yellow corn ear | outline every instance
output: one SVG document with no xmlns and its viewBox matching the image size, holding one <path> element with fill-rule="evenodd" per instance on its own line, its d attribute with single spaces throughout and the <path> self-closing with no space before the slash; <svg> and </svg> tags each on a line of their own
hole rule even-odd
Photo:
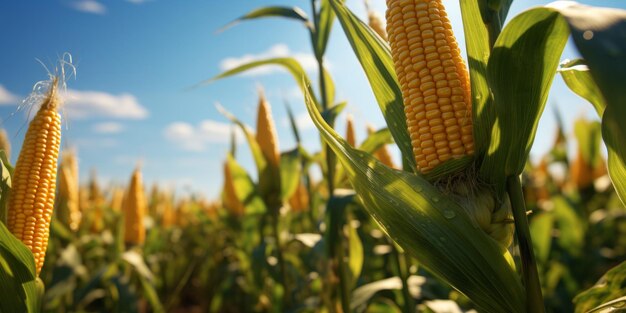
<svg viewBox="0 0 626 313">
<path fill-rule="evenodd" d="M 306 187 L 301 181 L 296 190 L 289 200 L 290 206 L 293 212 L 303 212 L 309 210 L 309 195 Z"/>
<path fill-rule="evenodd" d="M 80 225 L 82 214 L 79 207 L 79 193 L 78 182 L 74 180 L 74 176 L 72 173 L 71 168 L 65 163 L 65 159 L 64 157 L 60 167 L 57 206 L 57 212 L 59 219 L 73 231 L 77 231 Z"/>
<path fill-rule="evenodd" d="M 8 159 L 10 159 L 11 147 L 9 138 L 5 129 L 1 128 L 3 129 L 0 129 L 0 150 L 4 150 L 6 155 Z"/>
<path fill-rule="evenodd" d="M 61 136 L 61 118 L 57 111 L 60 104 L 58 93 L 58 78 L 55 78 L 46 96 L 34 118 L 30 123 L 16 164 L 13 176 L 13 188 L 8 200 L 8 210 L 7 223 L 9 230 L 31 250 L 34 256 L 37 276 L 39 274 L 44 262 L 49 236 L 49 228 L 52 216 L 55 198 L 57 167 Z"/>
<path fill-rule="evenodd" d="M 438 165 L 448 160 L 473 154 L 474 149 L 471 101 L 469 75 L 461 54 L 444 7 L 441 0 L 387 0 L 387 30 L 395 68 L 402 91 L 408 127 L 412 143 L 414 155 L 419 170 L 424 173 L 428 172 Z"/>
<path fill-rule="evenodd" d="M 231 214 L 238 217 L 243 216 L 245 212 L 245 208 L 241 202 L 238 198 L 236 194 L 236 190 L 234 184 L 233 176 L 227 161 L 226 161 L 223 168 L 224 182 L 222 199 L 223 205 Z"/>
<path fill-rule="evenodd" d="M 374 152 L 374 156 L 382 163 L 391 168 L 395 168 L 395 163 L 394 165 L 393 160 L 389 151 L 387 147 L 387 145 L 384 145 Z M 372 125 L 368 125 L 367 128 L 368 135 L 375 133 L 375 129 Z"/>
<path fill-rule="evenodd" d="M 122 209 L 124 197 L 124 193 L 123 189 L 117 187 L 113 189 L 111 198 L 110 207 L 112 211 L 117 212 L 122 212 Z"/>
<path fill-rule="evenodd" d="M 259 102 L 257 118 L 257 122 L 256 139 L 265 158 L 270 166 L 279 167 L 280 155 L 278 145 L 278 140 L 274 122 L 271 113 L 271 108 L 262 91 L 261 90 L 259 97 Z"/>
<path fill-rule="evenodd" d="M 353 147 L 357 146 L 356 145 L 356 138 L 354 126 L 353 118 L 351 114 L 346 115 L 346 140 L 349 145 Z"/>
<path fill-rule="evenodd" d="M 174 225 L 175 223 L 175 213 L 173 207 L 173 203 L 171 197 L 168 193 L 164 193 L 161 200 L 162 204 L 162 217 L 161 221 L 162 225 L 164 228 L 168 228 Z"/>
<path fill-rule="evenodd" d="M 100 206 L 104 204 L 104 198 L 98 183 L 97 178 L 97 171 L 94 169 L 92 169 L 91 174 L 90 180 L 88 186 L 88 199 L 90 203 L 90 206 L 95 207 Z"/>
<path fill-rule="evenodd" d="M 146 208 L 145 193 L 144 195 L 142 175 L 139 166 L 134 171 L 124 199 L 123 207 L 125 222 L 125 242 L 131 244 L 139 245 L 144 243 L 145 239 L 145 232 L 144 219 Z"/>
</svg>

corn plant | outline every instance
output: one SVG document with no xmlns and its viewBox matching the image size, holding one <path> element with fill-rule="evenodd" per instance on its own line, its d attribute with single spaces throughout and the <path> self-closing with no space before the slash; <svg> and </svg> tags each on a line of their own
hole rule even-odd
<svg viewBox="0 0 626 313">
<path fill-rule="evenodd" d="M 587 7 L 570 2 L 558 2 L 550 6 L 528 10 L 503 25 L 511 1 L 501 1 L 496 4 L 479 1 L 461 1 L 469 62 L 469 83 L 464 83 L 464 74 L 459 69 L 453 77 L 434 78 L 450 66 L 464 67 L 451 51 L 455 51 L 440 2 L 410 2 L 388 1 L 388 11 L 390 46 L 363 23 L 339 1 L 331 1 L 332 7 L 368 77 L 391 132 L 402 153 L 406 171 L 396 171 L 385 166 L 368 154 L 353 148 L 327 124 L 319 113 L 314 98 L 307 96 L 307 107 L 317 127 L 344 167 L 364 206 L 390 237 L 419 260 L 421 264 L 469 297 L 477 307 L 486 312 L 542 312 L 544 307 L 519 177 L 525 165 L 559 60 L 559 56 L 570 34 L 587 63 L 592 78 L 613 114 L 603 114 L 603 136 L 609 148 L 609 172 L 618 193 L 623 199 L 623 152 L 616 143 L 623 135 L 623 124 L 615 122 L 624 106 L 616 84 L 624 74 L 624 11 Z M 478 226 L 483 218 L 474 209 L 484 209 L 478 198 L 470 198 L 470 204 L 457 198 L 467 199 L 468 194 L 459 193 L 449 187 L 475 188 L 484 184 L 497 202 L 510 200 L 521 258 L 521 267 L 516 266 L 509 251 Z M 447 112 L 445 106 L 459 102 L 461 124 L 445 137 L 463 138 L 473 130 L 474 145 L 462 143 L 466 152 L 441 149 L 433 160 L 422 156 L 423 151 L 436 143 L 430 139 L 439 133 L 437 125 L 424 118 L 431 110 L 422 111 L 433 95 L 435 101 L 451 96 L 450 102 L 436 103 L 431 118 Z M 444 86 L 427 95 L 442 79 L 454 88 Z M 442 137 L 449 149 L 458 147 Z M 471 114 L 461 112 L 471 104 Z M 426 120 L 424 130 L 417 124 Z M 471 125 L 473 129 L 463 130 L 463 125 Z M 437 48 L 427 52 L 435 43 Z M 413 6 L 402 7 L 405 2 Z"/>
</svg>

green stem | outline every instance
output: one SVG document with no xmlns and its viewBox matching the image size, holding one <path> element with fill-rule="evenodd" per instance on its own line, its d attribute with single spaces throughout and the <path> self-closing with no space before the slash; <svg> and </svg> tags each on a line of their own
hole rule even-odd
<svg viewBox="0 0 626 313">
<path fill-rule="evenodd" d="M 350 281 L 348 275 L 349 270 L 345 261 L 345 256 L 344 249 L 342 244 L 344 237 L 340 235 L 341 240 L 337 241 L 335 246 L 337 253 L 336 255 L 338 263 L 338 272 L 340 289 L 340 293 L 341 305 L 343 313 L 347 313 L 350 312 Z M 339 228 L 340 233 L 342 228 L 342 224 Z"/>
<path fill-rule="evenodd" d="M 276 248 L 277 260 L 281 273 L 282 282 L 283 288 L 283 310 L 289 309 L 290 303 L 290 293 L 287 273 L 283 255 L 283 251 L 280 239 L 279 224 L 279 209 L 274 211 L 272 222 L 273 236 L 275 240 Z"/>
<path fill-rule="evenodd" d="M 507 191 L 510 197 L 515 224 L 516 233 L 519 245 L 522 263 L 522 276 L 526 291 L 527 312 L 540 313 L 546 312 L 545 310 L 535 257 L 533 250 L 529 226 L 526 214 L 526 209 L 522 191 L 522 187 L 519 178 L 515 175 L 507 178 Z"/>
<path fill-rule="evenodd" d="M 413 299 L 409 291 L 408 280 L 409 276 L 409 272 L 406 255 L 396 246 L 394 244 L 394 257 L 397 269 L 398 275 L 402 282 L 402 292 L 404 300 L 404 313 L 410 313 L 415 312 L 415 307 Z"/>
</svg>

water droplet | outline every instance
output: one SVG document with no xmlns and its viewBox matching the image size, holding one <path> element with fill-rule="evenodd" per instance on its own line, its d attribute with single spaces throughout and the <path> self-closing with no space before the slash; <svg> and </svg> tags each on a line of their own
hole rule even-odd
<svg viewBox="0 0 626 313">
<path fill-rule="evenodd" d="M 437 197 L 433 197 L 432 199 L 435 203 L 439 202 L 440 199 Z"/>
<path fill-rule="evenodd" d="M 445 218 L 450 219 L 454 218 L 456 215 L 454 211 L 450 210 L 444 210 L 443 214 Z"/>
<path fill-rule="evenodd" d="M 423 190 L 424 189 L 420 186 L 418 186 L 414 189 L 418 192 L 422 192 Z"/>
</svg>

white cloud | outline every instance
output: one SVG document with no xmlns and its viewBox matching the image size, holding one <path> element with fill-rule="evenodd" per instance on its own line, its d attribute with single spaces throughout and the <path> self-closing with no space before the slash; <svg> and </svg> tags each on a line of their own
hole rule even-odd
<svg viewBox="0 0 626 313">
<path fill-rule="evenodd" d="M 123 93 L 119 95 L 114 95 L 109 93 L 98 91 L 81 91 L 68 89 L 65 96 L 64 113 L 68 114 L 70 118 L 80 119 L 92 117 L 124 118 L 131 119 L 143 119 L 147 117 L 148 113 L 147 109 L 140 104 L 134 95 Z"/>
<path fill-rule="evenodd" d="M 104 122 L 102 123 L 94 124 L 92 128 L 94 132 L 102 134 L 110 134 L 119 133 L 123 131 L 125 127 L 121 124 L 116 122 Z"/>
<path fill-rule="evenodd" d="M 18 100 L 18 96 L 15 95 L 9 91 L 2 85 L 0 83 L 0 105 L 12 105 L 17 104 Z"/>
<path fill-rule="evenodd" d="M 96 14 L 100 15 L 105 14 L 107 10 L 105 6 L 99 2 L 95 0 L 79 0 L 71 3 L 70 6 L 76 10 L 87 13 Z"/>
<path fill-rule="evenodd" d="M 263 59 L 283 57 L 293 57 L 299 62 L 305 71 L 314 71 L 317 67 L 317 62 L 314 56 L 308 53 L 295 52 L 291 52 L 286 44 L 277 44 L 267 49 L 269 50 L 256 54 L 247 54 L 240 57 L 230 57 L 225 59 L 220 62 L 220 69 L 224 71 L 232 69 L 240 65 Z M 277 72 L 283 70 L 281 67 L 275 66 L 265 66 L 257 68 L 245 72 L 244 75 L 253 76 L 265 75 Z"/>
<path fill-rule="evenodd" d="M 181 149 L 191 151 L 203 151 L 207 149 L 210 144 L 219 143 L 229 143 L 231 136 L 231 129 L 235 127 L 230 124 L 209 120 L 203 120 L 196 126 L 183 122 L 174 122 L 167 126 L 163 133 L 166 139 L 179 146 Z M 243 138 L 243 134 L 237 129 L 236 134 L 238 142 L 241 142 Z"/>
<path fill-rule="evenodd" d="M 296 114 L 294 117 L 296 125 L 299 131 L 307 130 L 315 128 L 315 126 L 311 119 L 311 118 L 307 112 L 301 112 L 303 113 Z M 287 127 L 291 130 L 291 124 L 288 117 L 285 117 L 282 121 L 283 126 Z"/>
<path fill-rule="evenodd" d="M 135 4 L 143 4 L 152 0 L 125 0 L 128 2 Z"/>
</svg>

